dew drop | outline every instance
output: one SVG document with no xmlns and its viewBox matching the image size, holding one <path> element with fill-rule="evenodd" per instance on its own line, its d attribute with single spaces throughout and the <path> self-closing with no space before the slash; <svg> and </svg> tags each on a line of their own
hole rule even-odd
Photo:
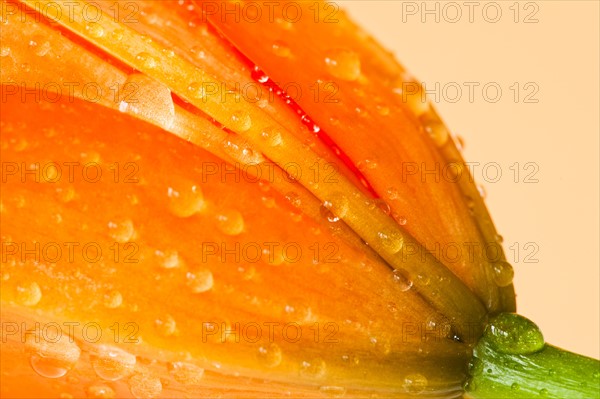
<svg viewBox="0 0 600 399">
<path fill-rule="evenodd" d="M 463 387 L 466 392 L 473 392 L 477 390 L 477 385 L 474 381 L 470 380 L 468 381 L 466 381 Z"/>
<path fill-rule="evenodd" d="M 522 355 L 536 352 L 542 349 L 545 345 L 543 336 L 538 326 L 530 320 L 520 315 L 509 313 L 502 313 L 490 321 L 485 333 L 485 338 L 495 347 L 497 351 L 502 353 Z"/>
<path fill-rule="evenodd" d="M 176 54 L 173 50 L 167 48 L 163 48 L 165 49 L 162 49 L 162 53 L 168 58 L 173 58 L 177 55 Z"/>
<path fill-rule="evenodd" d="M 181 362 L 173 362 L 168 365 L 169 372 L 177 382 L 186 385 L 201 385 L 204 373 L 204 369 L 191 363 Z"/>
<path fill-rule="evenodd" d="M 539 391 L 540 396 L 545 397 L 549 395 L 549 391 L 546 389 L 544 388 Z"/>
<path fill-rule="evenodd" d="M 239 140 L 238 137 L 230 137 L 222 141 L 224 151 L 228 154 L 234 159 L 240 162 L 245 165 L 256 165 L 261 163 L 265 161 L 264 156 L 259 152 L 252 149 L 247 142 L 243 140 Z"/>
<path fill-rule="evenodd" d="M 326 370 L 326 364 L 324 360 L 320 358 L 318 358 L 308 361 L 302 361 L 300 368 L 300 373 L 302 376 L 316 378 L 321 378 L 325 376 Z"/>
<path fill-rule="evenodd" d="M 86 390 L 86 394 L 88 398 L 93 399 L 112 399 L 116 397 L 114 390 L 110 387 L 105 385 L 91 385 Z"/>
<path fill-rule="evenodd" d="M 398 223 L 398 224 L 403 226 L 407 224 L 407 219 L 405 217 L 397 215 L 393 216 Z"/>
<path fill-rule="evenodd" d="M 351 81 L 357 80 L 360 76 L 361 72 L 361 66 L 360 59 L 357 53 L 353 51 L 345 49 L 335 49 L 327 52 L 325 59 L 325 63 L 328 71 L 331 75 L 342 80 Z"/>
<path fill-rule="evenodd" d="M 290 192 L 286 194 L 286 198 L 290 203 L 293 207 L 298 208 L 302 205 L 302 202 L 300 197 L 297 193 L 293 192 Z"/>
<path fill-rule="evenodd" d="M 187 181 L 177 184 L 177 187 L 167 187 L 168 207 L 170 212 L 176 216 L 183 218 L 189 217 L 195 214 L 200 213 L 205 210 L 206 206 L 203 193 L 199 186 Z"/>
<path fill-rule="evenodd" d="M 335 398 L 339 398 L 343 397 L 346 393 L 346 389 L 344 387 L 336 386 L 321 386 L 319 390 L 320 390 L 320 392 L 328 396 L 329 397 Z"/>
<path fill-rule="evenodd" d="M 168 315 L 159 319 L 155 320 L 155 327 L 159 334 L 166 337 L 172 336 L 177 333 L 177 327 L 176 322 L 172 316 Z"/>
<path fill-rule="evenodd" d="M 111 309 L 117 308 L 122 305 L 123 300 L 122 295 L 119 291 L 115 290 L 112 290 L 105 293 L 103 299 L 104 306 L 110 309 Z"/>
<path fill-rule="evenodd" d="M 25 351 L 29 356 L 30 364 L 34 371 L 41 376 L 48 378 L 59 378 L 65 375 L 69 370 L 73 368 L 79 359 L 81 353 L 80 349 L 75 342 L 72 342 L 72 338 L 58 330 L 55 336 L 53 332 L 51 338 L 44 328 L 44 333 L 30 332 L 25 336 Z"/>
<path fill-rule="evenodd" d="M 424 130 L 433 140 L 435 144 L 439 147 L 443 146 L 448 141 L 449 137 L 449 133 L 447 129 L 444 125 L 438 118 L 434 117 L 428 113 L 424 113 L 420 118 Z"/>
<path fill-rule="evenodd" d="M 43 43 L 35 47 L 35 54 L 38 56 L 42 57 L 46 55 L 51 49 L 51 47 L 50 42 L 46 41 L 43 42 Z"/>
<path fill-rule="evenodd" d="M 161 382 L 159 378 L 148 374 L 136 374 L 129 379 L 130 391 L 135 398 L 143 399 L 148 398 L 154 398 L 158 397 L 161 393 L 163 388 Z"/>
<path fill-rule="evenodd" d="M 230 125 L 231 130 L 238 132 L 244 132 L 250 129 L 252 125 L 252 121 L 250 115 L 242 111 L 235 111 L 231 116 L 231 127 Z"/>
<path fill-rule="evenodd" d="M 206 292 L 212 289 L 214 282 L 213 274 L 210 270 L 206 269 L 202 269 L 194 272 L 189 272 L 186 274 L 187 284 L 192 290 L 192 292 L 197 293 L 201 293 Z"/>
<path fill-rule="evenodd" d="M 390 114 L 390 108 L 386 106 L 384 106 L 378 105 L 376 108 L 378 112 L 381 116 L 386 116 Z"/>
<path fill-rule="evenodd" d="M 403 384 L 405 391 L 411 394 L 418 394 L 423 392 L 427 388 L 428 382 L 427 378 L 421 374 L 417 373 L 407 375 L 404 379 Z"/>
<path fill-rule="evenodd" d="M 477 189 L 482 199 L 485 199 L 487 197 L 487 193 L 485 187 L 483 185 L 479 184 L 478 186 L 477 184 Z"/>
<path fill-rule="evenodd" d="M 170 89 L 165 85 L 141 73 L 134 73 L 129 75 L 126 81 L 123 85 L 120 95 L 119 111 L 138 116 L 147 121 L 157 124 L 167 130 L 173 128 L 175 117 L 175 108 Z M 150 62 L 151 56 L 143 62 Z"/>
<path fill-rule="evenodd" d="M 85 29 L 86 27 L 86 30 L 90 35 L 91 36 L 95 38 L 99 38 L 103 36 L 104 34 L 104 29 L 102 25 L 98 23 L 94 22 L 93 22 L 86 24 Z"/>
<path fill-rule="evenodd" d="M 389 230 L 384 230 L 377 233 L 377 236 L 381 244 L 385 250 L 391 254 L 394 254 L 400 251 L 403 247 L 404 241 L 402 234 L 395 230 L 391 229 Z"/>
<path fill-rule="evenodd" d="M 137 54 L 136 59 L 137 61 L 141 62 L 144 68 L 153 69 L 157 67 L 158 65 L 156 59 L 149 54 L 144 52 L 140 52 L 142 53 Z"/>
<path fill-rule="evenodd" d="M 427 99 L 421 84 L 415 81 L 409 76 L 400 76 L 397 80 L 394 85 L 395 86 L 392 90 L 394 94 L 398 95 L 400 102 L 406 105 L 414 115 L 418 117 L 429 111 L 430 107 L 429 102 Z"/>
<path fill-rule="evenodd" d="M 6 46 L 1 46 L 0 49 L 0 57 L 5 57 L 9 56 L 11 52 L 11 48 Z"/>
<path fill-rule="evenodd" d="M 477 376 L 483 373 L 483 362 L 479 359 L 474 357 L 469 363 L 468 370 L 468 371 L 471 376 Z"/>
<path fill-rule="evenodd" d="M 190 94 L 192 98 L 200 99 L 204 99 L 207 95 L 205 89 L 201 83 L 193 82 L 192 83 L 188 85 L 187 89 Z"/>
<path fill-rule="evenodd" d="M 387 356 L 391 351 L 391 339 L 386 336 L 381 336 L 379 337 L 371 337 L 370 342 L 375 353 L 380 356 Z"/>
<path fill-rule="evenodd" d="M 411 289 L 413 285 L 413 281 L 409 279 L 406 272 L 400 269 L 394 269 L 392 273 L 393 277 L 392 276 L 393 280 L 394 281 L 401 291 L 405 292 Z"/>
<path fill-rule="evenodd" d="M 328 200 L 323 203 L 323 207 L 330 211 L 338 218 L 344 218 L 348 214 L 349 208 L 349 202 L 348 197 L 341 193 L 334 193 L 330 195 Z"/>
<path fill-rule="evenodd" d="M 182 262 L 177 251 L 173 250 L 161 251 L 156 250 L 155 254 L 159 260 L 159 263 L 161 267 L 168 269 L 179 267 Z"/>
<path fill-rule="evenodd" d="M 235 210 L 229 210 L 220 213 L 217 215 L 216 220 L 217 228 L 224 234 L 233 236 L 241 234 L 244 230 L 245 225 L 243 215 L 242 217 L 241 213 Z"/>
<path fill-rule="evenodd" d="M 493 264 L 494 278 L 496 284 L 500 287 L 504 287 L 509 286 L 513 282 L 514 274 L 514 269 L 509 263 L 504 261 L 501 261 Z"/>
<path fill-rule="evenodd" d="M 283 141 L 281 134 L 277 128 L 275 127 L 268 127 L 270 128 L 266 128 L 261 134 L 261 137 L 269 146 L 274 147 L 281 145 Z"/>
<path fill-rule="evenodd" d="M 30 283 L 19 284 L 16 288 L 16 299 L 19 304 L 26 306 L 33 306 L 37 305 L 40 301 L 42 297 L 42 292 L 40 286 L 35 282 L 28 282 Z"/>
<path fill-rule="evenodd" d="M 117 243 L 126 243 L 132 240 L 135 234 L 135 230 L 133 222 L 129 219 L 123 221 L 117 222 L 112 221 L 108 223 L 109 233 L 110 237 L 114 239 Z"/>
<path fill-rule="evenodd" d="M 287 44 L 281 41 L 275 41 L 272 46 L 273 53 L 278 57 L 287 58 L 291 56 L 291 51 Z"/>
<path fill-rule="evenodd" d="M 274 343 L 269 344 L 264 346 L 260 346 L 257 352 L 257 356 L 260 362 L 269 368 L 274 368 L 281 364 L 282 360 L 282 350 L 278 345 Z"/>
<path fill-rule="evenodd" d="M 75 189 L 71 186 L 69 186 L 65 188 L 57 188 L 56 191 L 58 197 L 61 202 L 67 203 L 71 201 L 75 198 L 76 194 Z"/>
<path fill-rule="evenodd" d="M 387 190 L 387 192 L 389 200 L 394 200 L 398 199 L 400 195 L 398 189 L 394 187 L 389 187 Z"/>
<path fill-rule="evenodd" d="M 290 31 L 294 28 L 294 24 L 292 21 L 287 18 L 276 17 L 275 20 L 276 24 L 281 28 L 285 30 Z"/>
<path fill-rule="evenodd" d="M 519 391 L 520 389 L 520 385 L 518 383 L 514 383 L 511 385 L 511 389 L 514 391 Z"/>
<path fill-rule="evenodd" d="M 122 29 L 116 29 L 110 33 L 110 36 L 113 41 L 118 42 L 122 40 L 124 36 L 124 30 Z"/>
<path fill-rule="evenodd" d="M 362 172 L 364 172 L 370 170 L 374 170 L 378 167 L 378 163 L 377 159 L 366 159 L 362 161 L 359 161 L 357 164 L 358 169 Z"/>
<path fill-rule="evenodd" d="M 129 375 L 133 372 L 136 362 L 136 357 L 133 355 L 121 349 L 104 345 L 99 345 L 90 356 L 92 367 L 97 375 L 104 380 L 115 381 L 123 378 Z"/>
<path fill-rule="evenodd" d="M 384 200 L 380 198 L 375 198 L 377 199 L 370 200 L 367 205 L 372 210 L 379 209 L 385 213 L 386 215 L 390 215 L 391 211 L 391 208 L 389 204 Z"/>
<path fill-rule="evenodd" d="M 206 53 L 201 46 L 195 46 L 190 49 L 190 51 L 193 55 L 194 54 L 197 59 L 206 59 Z"/>
<path fill-rule="evenodd" d="M 285 259 L 283 255 L 283 251 L 281 249 L 275 248 L 274 247 L 272 251 L 268 248 L 264 248 L 263 251 L 263 257 L 268 264 L 271 265 L 275 265 L 275 266 L 283 264 L 285 261 Z"/>
</svg>

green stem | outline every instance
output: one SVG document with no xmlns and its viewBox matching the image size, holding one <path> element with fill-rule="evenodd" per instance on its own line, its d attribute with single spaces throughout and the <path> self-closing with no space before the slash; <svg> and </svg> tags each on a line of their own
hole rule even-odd
<svg viewBox="0 0 600 399">
<path fill-rule="evenodd" d="M 474 357 L 469 369 L 471 376 L 465 387 L 466 391 L 465 397 L 477 399 L 490 398 L 496 399 L 527 398 L 589 399 L 600 398 L 600 361 L 576 354 L 545 344 L 540 330 L 533 322 L 519 315 L 506 313 L 498 316 L 490 321 L 483 336 L 474 349 Z"/>
</svg>

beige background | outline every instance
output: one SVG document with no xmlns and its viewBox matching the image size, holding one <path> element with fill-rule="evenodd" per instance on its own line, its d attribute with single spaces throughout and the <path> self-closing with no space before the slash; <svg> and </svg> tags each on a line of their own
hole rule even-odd
<svg viewBox="0 0 600 399">
<path fill-rule="evenodd" d="M 437 108 L 453 132 L 463 137 L 466 143 L 465 154 L 467 161 L 499 163 L 504 176 L 497 183 L 485 182 L 481 171 L 476 175 L 487 190 L 487 202 L 516 271 L 515 281 L 519 311 L 539 324 L 548 342 L 590 356 L 599 357 L 599 203 L 599 6 L 597 1 L 538 1 L 531 5 L 520 2 L 519 24 L 514 22 L 513 1 L 496 1 L 503 14 L 498 23 L 490 23 L 483 18 L 482 9 L 489 2 L 481 1 L 473 14 L 473 22 L 469 23 L 468 8 L 461 6 L 462 19 L 451 24 L 455 10 L 439 1 L 440 23 L 435 23 L 433 14 L 423 23 L 421 19 L 422 2 L 393 1 L 338 1 L 360 23 L 386 46 L 420 80 L 427 84 L 455 82 L 461 85 L 465 82 L 498 83 L 504 92 L 497 103 L 486 102 L 481 90 L 475 89 L 474 101 L 470 104 L 466 85 L 459 101 L 452 104 L 453 91 L 437 103 Z M 515 102 L 510 85 L 519 81 L 522 95 L 532 92 L 532 87 L 523 87 L 528 81 L 539 86 L 538 103 Z M 536 183 L 524 183 L 525 175 L 534 169 L 523 169 L 527 162 L 537 163 Z M 524 256 L 536 248 L 538 263 L 525 262 Z M 521 173 L 516 184 L 514 172 L 508 168 L 516 162 L 520 163 Z M 417 15 L 403 15 L 403 7 L 419 6 Z M 525 16 L 536 10 L 537 23 L 523 23 Z M 519 258 L 509 247 L 520 246 Z M 494 18 L 492 5 L 487 8 L 489 18 Z M 428 8 L 433 9 L 438 2 L 427 1 Z"/>
</svg>

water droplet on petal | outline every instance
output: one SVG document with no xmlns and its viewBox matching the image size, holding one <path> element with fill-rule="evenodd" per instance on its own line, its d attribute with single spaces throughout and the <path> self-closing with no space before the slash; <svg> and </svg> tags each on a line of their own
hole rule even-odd
<svg viewBox="0 0 600 399">
<path fill-rule="evenodd" d="M 479 193 L 483 200 L 484 199 L 485 199 L 487 195 L 487 193 L 484 186 L 480 184 L 476 186 Z"/>
<path fill-rule="evenodd" d="M 421 84 L 406 74 L 402 74 L 394 83 L 394 87 L 392 90 L 394 94 L 398 95 L 400 102 L 406 105 L 414 115 L 418 117 L 430 110 L 430 104 L 426 97 L 425 93 Z"/>
<path fill-rule="evenodd" d="M 35 54 L 38 56 L 42 57 L 46 55 L 51 49 L 51 47 L 50 42 L 46 41 L 43 42 L 43 43 L 36 47 Z"/>
<path fill-rule="evenodd" d="M 280 131 L 275 127 L 269 127 L 264 130 L 261 135 L 262 139 L 269 145 L 272 147 L 275 147 L 281 145 L 283 141 Z"/>
<path fill-rule="evenodd" d="M 112 399 L 116 397 L 114 390 L 110 387 L 105 385 L 91 385 L 86 390 L 87 397 L 91 399 Z"/>
<path fill-rule="evenodd" d="M 112 221 L 108 223 L 109 234 L 116 242 L 121 243 L 126 243 L 132 240 L 135 234 L 135 229 L 133 223 L 130 219 L 125 220 L 116 222 Z"/>
<path fill-rule="evenodd" d="M 172 316 L 166 315 L 167 316 L 155 320 L 155 327 L 160 334 L 166 337 L 172 336 L 177 333 L 177 327 L 176 322 Z"/>
<path fill-rule="evenodd" d="M 469 363 L 469 367 L 468 369 L 469 375 L 474 376 L 476 376 L 482 374 L 483 370 L 483 362 L 477 358 L 474 357 Z"/>
<path fill-rule="evenodd" d="M 334 193 L 330 195 L 328 200 L 323 203 L 323 205 L 326 209 L 330 211 L 338 218 L 344 218 L 347 214 L 349 210 L 349 201 L 346 195 L 339 193 Z"/>
<path fill-rule="evenodd" d="M 407 273 L 405 271 L 398 269 L 394 269 L 392 273 L 393 273 L 393 280 L 397 285 L 400 289 L 400 290 L 404 292 L 407 291 L 412 288 L 413 284 L 412 280 L 411 280 L 407 277 Z"/>
<path fill-rule="evenodd" d="M 170 89 L 165 85 L 141 73 L 134 73 L 128 76 L 127 80 L 122 86 L 120 96 L 119 111 L 135 115 L 160 126 L 167 130 L 172 129 L 175 118 L 175 108 Z M 145 58 L 145 63 L 155 63 L 153 57 Z"/>
<path fill-rule="evenodd" d="M 200 187 L 190 182 L 184 182 L 182 181 L 174 187 L 167 187 L 168 206 L 170 211 L 176 216 L 184 218 L 189 217 L 195 214 L 200 213 L 205 210 L 206 206 L 203 193 Z"/>
<path fill-rule="evenodd" d="M 250 129 L 252 125 L 252 121 L 250 115 L 241 111 L 237 111 L 232 114 L 231 119 L 231 127 L 230 125 L 231 130 L 238 132 L 244 132 Z"/>
<path fill-rule="evenodd" d="M 161 382 L 159 378 L 148 374 L 136 374 L 129 379 L 130 391 L 135 398 L 143 399 L 150 398 L 154 398 L 158 397 L 161 393 L 163 388 Z"/>
<path fill-rule="evenodd" d="M 11 48 L 6 46 L 1 46 L 0 49 L 0 57 L 7 57 L 11 52 Z"/>
<path fill-rule="evenodd" d="M 158 257 L 160 266 L 169 269 L 179 267 L 182 262 L 177 251 L 173 250 L 161 251 L 155 251 L 155 255 Z"/>
<path fill-rule="evenodd" d="M 389 187 L 387 190 L 388 197 L 390 200 L 394 200 L 398 199 L 400 195 L 398 189 L 394 187 Z"/>
<path fill-rule="evenodd" d="M 104 294 L 103 302 L 105 307 L 109 308 L 110 309 L 118 308 L 122 304 L 123 300 L 122 295 L 119 291 L 115 290 L 111 290 Z"/>
<path fill-rule="evenodd" d="M 214 280 L 213 275 L 211 271 L 207 269 L 204 269 L 193 272 L 189 272 L 186 274 L 187 284 L 192 290 L 192 292 L 197 293 L 202 293 L 208 291 L 213 288 Z"/>
<path fill-rule="evenodd" d="M 465 142 L 463 137 L 459 135 L 457 135 L 456 138 L 456 144 L 457 148 L 459 151 L 463 151 L 465 147 Z"/>
<path fill-rule="evenodd" d="M 42 297 L 42 292 L 40 286 L 35 282 L 27 282 L 29 283 L 19 284 L 16 288 L 16 299 L 19 304 L 26 306 L 33 306 L 37 305 L 40 301 Z"/>
<path fill-rule="evenodd" d="M 287 44 L 281 41 L 275 41 L 272 46 L 273 53 L 277 56 L 279 57 L 286 58 L 290 57 L 291 53 L 291 51 Z"/>
<path fill-rule="evenodd" d="M 384 230 L 377 233 L 378 238 L 380 243 L 387 252 L 391 254 L 394 254 L 400 251 L 403 247 L 404 241 L 402 234 L 398 231 L 392 229 L 390 230 Z"/>
<path fill-rule="evenodd" d="M 353 51 L 345 49 L 335 49 L 327 52 L 325 62 L 328 72 L 333 76 L 342 80 L 353 81 L 359 79 L 361 72 L 361 64 L 360 59 L 357 53 Z"/>
<path fill-rule="evenodd" d="M 417 373 L 413 373 L 415 374 L 410 374 L 405 377 L 403 382 L 403 386 L 406 392 L 413 394 L 418 394 L 423 392 L 427 388 L 428 382 L 427 378 L 421 374 Z"/>
<path fill-rule="evenodd" d="M 141 61 L 144 68 L 153 69 L 157 67 L 158 63 L 156 59 L 149 54 L 144 52 L 137 54 L 136 58 L 140 63 Z"/>
<path fill-rule="evenodd" d="M 378 163 L 377 159 L 366 159 L 362 161 L 359 161 L 357 164 L 358 169 L 362 172 L 364 172 L 368 170 L 374 170 L 378 167 Z"/>
<path fill-rule="evenodd" d="M 274 343 L 269 344 L 264 346 L 260 346 L 258 349 L 257 356 L 260 361 L 267 367 L 271 368 L 276 367 L 281 364 L 282 358 L 282 350 L 278 345 Z"/>
<path fill-rule="evenodd" d="M 98 376 L 104 380 L 115 381 L 127 376 L 133 372 L 136 362 L 136 357 L 133 355 L 121 349 L 105 345 L 99 345 L 90 356 L 92 367 Z"/>
<path fill-rule="evenodd" d="M 103 36 L 104 34 L 104 30 L 103 26 L 99 23 L 93 22 L 89 22 L 91 23 L 86 24 L 86 30 L 90 35 L 91 36 L 95 38 L 99 38 Z"/>
<path fill-rule="evenodd" d="M 299 208 L 302 204 L 301 198 L 300 197 L 297 193 L 293 192 L 291 192 L 286 194 L 286 198 L 290 203 L 293 206 L 297 208 Z"/>
<path fill-rule="evenodd" d="M 449 138 L 449 133 L 447 129 L 441 121 L 437 118 L 433 116 L 428 113 L 424 113 L 420 118 L 424 130 L 433 140 L 435 144 L 439 147 L 445 145 Z"/>
<path fill-rule="evenodd" d="M 168 365 L 169 373 L 173 376 L 175 380 L 182 384 L 187 385 L 201 385 L 204 373 L 204 369 L 191 363 L 181 362 L 173 362 Z"/>
<path fill-rule="evenodd" d="M 500 287 L 505 287 L 509 285 L 513 282 L 514 274 L 514 269 L 509 263 L 504 261 L 501 261 L 493 264 L 494 278 L 496 284 Z"/>
<path fill-rule="evenodd" d="M 346 389 L 344 387 L 336 386 L 323 386 L 319 388 L 320 392 L 328 396 L 329 397 L 335 398 L 339 398 L 343 397 L 346 393 Z"/>
<path fill-rule="evenodd" d="M 50 330 L 44 329 L 44 333 L 33 332 L 28 332 L 25 337 L 25 352 L 30 356 L 30 363 L 35 372 L 41 376 L 48 378 L 58 378 L 64 376 L 69 370 L 73 368 L 79 359 L 81 353 L 80 349 L 70 336 L 63 334 L 61 330 L 56 331 L 56 336 L 48 336 Z"/>
<path fill-rule="evenodd" d="M 320 358 L 316 358 L 309 361 L 303 361 L 300 366 L 300 373 L 302 376 L 316 378 L 321 378 L 325 376 L 326 372 L 326 364 L 324 360 Z"/>
<path fill-rule="evenodd" d="M 233 236 L 241 234 L 244 230 L 245 222 L 244 224 L 244 219 L 240 212 L 234 210 L 230 210 L 219 213 L 216 218 L 217 224 L 217 228 L 224 234 Z"/>
<path fill-rule="evenodd" d="M 118 42 L 122 40 L 124 36 L 124 30 L 122 29 L 116 29 L 110 33 L 111 39 L 116 42 Z"/>
</svg>

